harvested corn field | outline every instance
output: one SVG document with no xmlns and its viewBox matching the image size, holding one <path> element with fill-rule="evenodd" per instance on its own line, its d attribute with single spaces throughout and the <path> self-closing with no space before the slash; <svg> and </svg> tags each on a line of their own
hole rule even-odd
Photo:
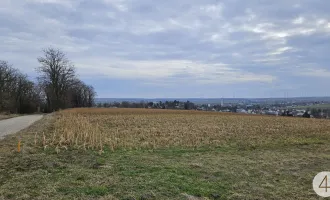
<svg viewBox="0 0 330 200">
<path fill-rule="evenodd" d="M 62 111 L 57 114 L 53 132 L 46 139 L 46 143 L 59 147 L 70 147 L 87 149 L 91 148 L 101 150 L 108 147 L 112 150 L 121 149 L 152 149 L 172 147 L 191 147 L 233 145 L 243 147 L 253 147 L 261 145 L 274 144 L 278 143 L 285 144 L 298 144 L 313 140 L 312 142 L 323 142 L 314 138 L 317 134 L 319 139 L 330 136 L 330 121 L 324 120 L 282 117 L 251 115 L 227 114 L 221 113 L 194 111 L 162 110 L 142 109 L 96 109 L 73 109 Z"/>
</svg>

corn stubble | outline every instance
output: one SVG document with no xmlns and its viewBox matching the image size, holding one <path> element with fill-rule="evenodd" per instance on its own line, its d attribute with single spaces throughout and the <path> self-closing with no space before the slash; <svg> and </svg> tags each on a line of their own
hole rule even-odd
<svg viewBox="0 0 330 200">
<path fill-rule="evenodd" d="M 61 148 L 93 149 L 102 152 L 105 147 L 113 151 L 117 149 L 152 149 L 172 147 L 192 147 L 229 145 L 250 146 L 269 144 L 275 141 L 280 141 L 283 143 L 293 144 L 308 140 L 308 138 L 320 138 L 329 137 L 330 133 L 330 121 L 326 120 L 295 118 L 251 115 L 243 115 L 227 113 L 221 113 L 194 111 L 166 110 L 138 109 L 119 109 L 97 108 L 81 108 L 61 111 L 56 114 L 53 131 L 44 136 L 43 146 L 54 146 L 58 152 Z"/>
</svg>

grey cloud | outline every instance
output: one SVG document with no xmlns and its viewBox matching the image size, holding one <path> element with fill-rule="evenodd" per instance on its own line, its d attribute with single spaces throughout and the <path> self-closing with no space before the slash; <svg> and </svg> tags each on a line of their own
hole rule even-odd
<svg viewBox="0 0 330 200">
<path fill-rule="evenodd" d="M 195 63 L 203 63 L 206 67 L 221 63 L 227 64 L 231 69 L 236 70 L 240 73 L 253 74 L 262 78 L 266 75 L 273 76 L 291 76 L 296 73 L 294 66 L 300 66 L 304 69 L 316 68 L 329 69 L 329 58 L 326 52 L 329 52 L 330 28 L 325 28 L 330 19 L 328 11 L 330 7 L 330 2 L 319 0 L 312 1 L 306 0 L 281 0 L 277 1 L 261 0 L 242 1 L 238 0 L 227 0 L 223 1 L 209 0 L 155 1 L 151 0 L 95 1 L 70 1 L 71 7 L 60 3 L 46 4 L 15 1 L 7 5 L 7 12 L 0 12 L 0 22 L 2 26 L 0 38 L 7 42 L 0 45 L 4 50 L 0 53 L 8 55 L 8 51 L 12 51 L 20 55 L 29 52 L 36 54 L 40 48 L 50 45 L 54 45 L 69 51 L 73 58 L 79 61 L 84 57 L 89 57 L 93 60 L 101 58 L 110 64 L 112 59 L 120 59 L 124 61 L 154 61 L 165 62 L 169 60 L 188 60 Z M 169 75 L 169 80 L 182 79 L 185 73 L 178 70 L 173 75 Z M 304 17 L 305 21 L 299 25 L 291 22 L 298 17 Z M 189 80 L 200 80 L 196 74 L 189 74 Z M 326 20 L 322 26 L 315 24 L 320 19 Z M 306 30 L 313 30 L 310 34 L 302 32 Z M 103 69 L 107 71 L 107 66 L 102 63 Z M 219 77 L 223 76 L 223 72 L 219 72 Z M 306 63 L 314 63 L 307 67 Z M 14 14 L 8 14 L 15 9 Z M 284 82 L 289 80 L 283 77 Z M 211 79 L 217 79 L 210 75 Z"/>
<path fill-rule="evenodd" d="M 326 67 L 330 70 L 329 62 L 330 64 L 330 57 L 328 56 L 330 51 L 329 41 L 330 37 L 330 34 L 326 34 L 318 33 L 317 34 L 313 34 L 308 36 L 300 36 L 292 37 L 288 39 L 288 45 L 296 47 L 298 51 L 294 53 L 296 57 L 295 58 L 297 65 L 304 65 L 304 63 L 318 63 L 322 67 Z"/>
</svg>

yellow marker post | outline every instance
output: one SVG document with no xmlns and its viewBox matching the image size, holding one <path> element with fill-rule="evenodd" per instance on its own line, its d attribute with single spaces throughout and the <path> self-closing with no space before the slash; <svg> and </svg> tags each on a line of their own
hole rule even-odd
<svg viewBox="0 0 330 200">
<path fill-rule="evenodd" d="M 21 151 L 20 146 L 21 148 L 21 138 L 19 136 L 19 139 L 17 147 L 17 151 L 20 152 Z"/>
</svg>

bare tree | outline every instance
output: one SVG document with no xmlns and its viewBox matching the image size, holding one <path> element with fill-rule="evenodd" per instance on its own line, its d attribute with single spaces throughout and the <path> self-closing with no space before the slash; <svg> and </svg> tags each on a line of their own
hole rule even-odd
<svg viewBox="0 0 330 200">
<path fill-rule="evenodd" d="M 87 107 L 93 107 L 95 104 L 95 99 L 96 93 L 93 86 L 87 86 Z"/>
<path fill-rule="evenodd" d="M 46 98 L 47 104 L 48 109 L 53 110 L 57 110 L 61 108 L 66 108 L 71 106 L 67 104 L 68 100 L 68 93 L 70 89 L 75 83 L 76 78 L 75 69 L 73 65 L 66 56 L 61 50 L 52 48 L 47 49 L 43 50 L 44 56 L 38 58 L 38 62 L 42 65 L 37 69 L 40 75 L 38 79 L 40 84 L 44 90 Z"/>
<path fill-rule="evenodd" d="M 11 102 L 11 92 L 14 88 L 15 87 L 16 75 L 16 70 L 10 65 L 5 61 L 0 61 L 0 111 L 8 111 L 10 102 Z"/>
<path fill-rule="evenodd" d="M 27 76 L 11 66 L 8 62 L 0 60 L 0 112 L 23 113 L 29 113 L 38 111 L 49 112 L 56 110 L 73 107 L 89 107 L 94 106 L 94 101 L 96 94 L 92 86 L 87 85 L 77 78 L 73 64 L 68 59 L 64 53 L 57 49 L 50 48 L 43 50 L 44 56 L 38 58 L 40 65 L 37 69 L 39 76 L 37 85 L 33 82 L 29 80 Z"/>
<path fill-rule="evenodd" d="M 35 85 L 32 81 L 28 80 L 27 75 L 22 74 L 20 71 L 14 68 L 5 61 L 0 61 L 0 112 L 22 113 L 35 112 L 37 107 L 39 106 L 39 97 L 35 90 Z"/>
<path fill-rule="evenodd" d="M 93 87 L 86 84 L 79 80 L 77 80 L 76 79 L 75 84 L 72 88 L 70 93 L 72 106 L 75 107 L 90 107 L 94 106 L 95 102 L 94 100 L 96 95 L 96 92 L 95 92 Z"/>
<path fill-rule="evenodd" d="M 17 85 L 15 93 L 14 91 L 15 103 L 15 108 L 16 108 L 15 112 L 20 113 L 29 113 L 38 111 L 38 106 L 39 108 L 41 103 L 40 101 L 40 97 L 38 93 L 37 92 L 35 85 L 32 81 L 28 80 L 27 76 L 22 74 L 19 74 L 17 80 Z"/>
</svg>

